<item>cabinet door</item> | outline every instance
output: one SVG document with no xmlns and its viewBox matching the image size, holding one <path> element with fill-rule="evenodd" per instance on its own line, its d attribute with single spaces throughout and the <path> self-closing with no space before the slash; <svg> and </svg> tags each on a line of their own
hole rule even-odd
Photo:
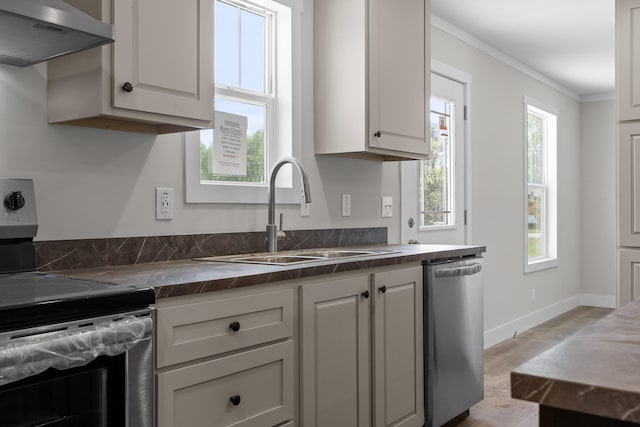
<svg viewBox="0 0 640 427">
<path fill-rule="evenodd" d="M 213 67 L 213 0 L 116 0 L 114 4 L 114 21 L 117 31 L 114 53 L 113 101 L 114 107 L 118 108 L 212 121 L 214 88 Z M 125 83 L 129 83 L 131 91 L 123 90 Z"/>
<path fill-rule="evenodd" d="M 305 427 L 333 427 L 337 426 L 370 427 L 370 297 L 363 296 L 362 292 L 369 292 L 369 279 L 367 275 L 324 283 L 311 284 L 301 287 L 301 346 L 302 404 L 301 424 Z"/>
<path fill-rule="evenodd" d="M 618 251 L 619 273 L 619 283 L 617 299 L 617 307 L 620 307 L 633 300 L 640 298 L 640 249 L 622 249 Z"/>
<path fill-rule="evenodd" d="M 430 151 L 430 134 L 428 121 L 430 96 L 430 0 L 371 0 L 369 4 L 369 98 L 370 124 L 369 145 L 373 147 L 427 155 Z"/>
<path fill-rule="evenodd" d="M 201 427 L 206 426 L 225 427 L 229 426 L 242 427 L 263 427 L 277 425 L 293 418 L 293 340 L 264 347 L 226 357 L 192 365 L 158 374 L 158 427 Z"/>
<path fill-rule="evenodd" d="M 398 426 L 424 426 L 423 330 L 422 267 L 413 267 L 394 271 L 375 273 L 374 278 L 374 373 L 375 383 L 374 406 L 375 410 L 374 427 Z"/>
<path fill-rule="evenodd" d="M 640 43 L 640 0 L 616 0 L 616 84 L 618 108 L 618 121 L 640 120 L 640 73 L 638 69 L 640 62 L 640 50 L 636 48 Z"/>
<path fill-rule="evenodd" d="M 619 246 L 627 246 L 640 247 L 640 129 L 640 124 L 634 123 L 632 124 L 623 124 L 619 125 L 618 146 L 618 175 L 619 231 Z"/>
</svg>

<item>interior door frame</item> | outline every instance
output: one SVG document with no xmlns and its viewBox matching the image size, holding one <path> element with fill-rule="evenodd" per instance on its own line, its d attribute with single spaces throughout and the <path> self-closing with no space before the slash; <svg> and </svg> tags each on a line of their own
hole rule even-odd
<svg viewBox="0 0 640 427">
<path fill-rule="evenodd" d="M 464 235 L 464 243 L 469 245 L 472 240 L 472 210 L 471 206 L 472 194 L 471 177 L 472 173 L 471 150 L 471 120 L 472 122 L 471 95 L 472 75 L 466 72 L 432 58 L 431 61 L 431 73 L 437 74 L 441 76 L 457 82 L 463 85 L 464 104 L 466 111 L 466 118 L 463 122 L 464 136 L 465 185 L 464 208 L 466 212 L 466 217 Z M 401 213 L 400 235 L 402 243 L 407 243 L 408 239 L 404 232 L 404 227 L 401 221 L 405 221 L 407 216 Z"/>
</svg>

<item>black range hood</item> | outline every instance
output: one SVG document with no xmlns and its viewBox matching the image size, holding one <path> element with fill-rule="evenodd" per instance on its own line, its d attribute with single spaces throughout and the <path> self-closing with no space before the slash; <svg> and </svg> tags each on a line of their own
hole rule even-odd
<svg viewBox="0 0 640 427">
<path fill-rule="evenodd" d="M 114 29 L 113 25 L 100 21 L 73 7 L 62 0 L 0 0 L 0 63 L 23 67 L 38 63 L 63 55 L 114 42 Z"/>
</svg>

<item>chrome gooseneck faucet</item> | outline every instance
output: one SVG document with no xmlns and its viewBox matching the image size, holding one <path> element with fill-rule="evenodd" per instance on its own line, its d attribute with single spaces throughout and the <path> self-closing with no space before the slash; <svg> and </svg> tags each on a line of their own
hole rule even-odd
<svg viewBox="0 0 640 427">
<path fill-rule="evenodd" d="M 297 167 L 301 177 L 303 186 L 302 189 L 305 203 L 310 203 L 311 199 L 307 175 L 300 161 L 294 157 L 285 157 L 278 161 L 271 172 L 269 183 L 268 198 L 268 222 L 266 229 L 267 252 L 273 253 L 277 251 L 277 226 L 275 223 L 275 183 L 277 173 L 284 164 L 289 163 Z"/>
</svg>

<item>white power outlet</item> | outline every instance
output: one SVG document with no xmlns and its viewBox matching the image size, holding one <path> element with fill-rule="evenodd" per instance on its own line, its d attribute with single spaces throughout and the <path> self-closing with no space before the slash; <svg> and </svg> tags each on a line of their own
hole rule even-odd
<svg viewBox="0 0 640 427">
<path fill-rule="evenodd" d="M 156 220 L 169 220 L 173 219 L 173 188 L 156 188 Z"/>
<path fill-rule="evenodd" d="M 342 206 L 341 213 L 343 217 L 347 217 L 351 216 L 351 198 L 350 194 L 342 194 Z"/>
<path fill-rule="evenodd" d="M 393 215 L 393 197 L 391 196 L 382 196 L 381 211 L 381 217 L 392 217 Z"/>
</svg>

